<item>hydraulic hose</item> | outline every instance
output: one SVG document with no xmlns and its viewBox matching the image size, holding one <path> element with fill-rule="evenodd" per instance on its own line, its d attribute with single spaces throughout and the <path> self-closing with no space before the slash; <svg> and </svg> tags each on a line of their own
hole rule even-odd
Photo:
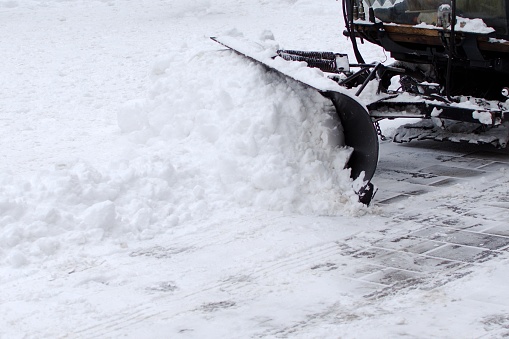
<svg viewBox="0 0 509 339">
<path fill-rule="evenodd" d="M 450 39 L 448 49 L 448 58 L 446 76 L 446 95 L 449 100 L 451 100 L 451 93 L 452 71 L 452 62 L 454 55 L 456 44 L 455 34 L 456 16 L 456 0 L 451 0 L 451 22 Z"/>
<path fill-rule="evenodd" d="M 361 64 L 366 64 L 358 48 L 355 33 L 353 29 L 353 2 L 357 0 L 343 0 L 343 12 L 344 20 L 346 28 L 351 40 L 352 46 L 357 62 Z"/>
</svg>

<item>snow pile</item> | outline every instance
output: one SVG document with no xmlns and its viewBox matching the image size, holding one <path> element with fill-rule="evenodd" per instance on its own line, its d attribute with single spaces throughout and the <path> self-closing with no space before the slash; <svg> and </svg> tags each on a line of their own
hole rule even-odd
<svg viewBox="0 0 509 339">
<path fill-rule="evenodd" d="M 351 150 L 337 147 L 331 137 L 334 131 L 334 120 L 325 111 L 333 109 L 329 102 L 316 92 L 273 74 L 266 73 L 264 69 L 228 51 L 218 50 L 211 41 L 192 49 L 185 47 L 156 62 L 152 71 L 154 82 L 146 98 L 128 103 L 118 112 L 118 125 L 130 141 L 130 154 L 124 159 L 114 159 L 99 169 L 81 160 L 27 177 L 20 177 L 12 173 L 2 173 L 0 184 L 0 260 L 16 267 L 53 255 L 63 247 L 74 247 L 111 239 L 120 242 L 122 238 L 149 239 L 188 222 L 209 218 L 214 213 L 252 208 L 301 213 L 324 214 L 352 214 L 364 210 L 353 191 L 348 169 L 343 169 Z"/>
<path fill-rule="evenodd" d="M 132 141 L 145 145 L 143 152 L 149 152 L 170 160 L 184 185 L 183 196 L 188 195 L 188 190 L 197 187 L 207 203 L 222 201 L 277 210 L 331 214 L 345 211 L 345 204 L 356 204 L 356 198 L 351 189 L 349 170 L 343 169 L 351 150 L 338 148 L 331 139 L 331 116 L 323 112 L 332 110 L 330 102 L 317 93 L 266 71 L 261 67 L 229 52 L 215 50 L 203 52 L 210 44 L 206 43 L 200 48 L 177 51 L 156 63 L 153 72 L 155 81 L 147 99 L 131 103 L 119 113 L 119 125 L 124 132 L 128 132 Z"/>
</svg>

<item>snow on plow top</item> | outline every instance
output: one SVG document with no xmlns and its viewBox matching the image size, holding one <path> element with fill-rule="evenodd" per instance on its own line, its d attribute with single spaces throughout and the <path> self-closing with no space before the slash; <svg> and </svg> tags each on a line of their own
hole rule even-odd
<svg viewBox="0 0 509 339">
<path fill-rule="evenodd" d="M 274 40 L 274 38 L 270 32 L 266 32 L 258 42 L 253 42 L 246 39 L 243 39 L 241 35 L 227 36 L 221 36 L 219 41 L 240 52 L 252 56 L 256 59 L 261 60 L 266 64 L 281 72 L 290 76 L 294 79 L 311 86 L 320 91 L 331 91 L 346 92 L 343 88 L 329 78 L 325 77 L 323 72 L 317 68 L 309 68 L 305 62 L 294 61 L 289 62 L 277 56 L 277 51 L 280 47 Z"/>
</svg>

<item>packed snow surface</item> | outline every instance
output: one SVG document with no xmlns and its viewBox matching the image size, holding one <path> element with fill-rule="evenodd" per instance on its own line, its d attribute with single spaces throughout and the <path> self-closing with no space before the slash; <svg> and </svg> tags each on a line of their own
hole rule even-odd
<svg viewBox="0 0 509 339">
<path fill-rule="evenodd" d="M 327 0 L 234 1 L 230 0 L 100 0 L 0 0 L 0 28 L 2 32 L 0 132 L 0 338 L 105 337 L 159 338 L 176 337 L 373 337 L 377 335 L 392 337 L 427 333 L 431 336 L 480 336 L 493 329 L 500 332 L 507 324 L 506 264 L 504 257 L 476 272 L 466 281 L 456 281 L 439 290 L 402 294 L 381 301 L 363 299 L 361 293 L 383 285 L 323 273 L 356 271 L 347 257 L 330 262 L 345 241 L 366 247 L 376 234 L 392 233 L 386 225 L 405 230 L 392 218 L 400 207 L 364 206 L 358 203 L 346 165 L 351 149 L 338 146 L 333 136 L 336 128 L 330 103 L 314 90 L 278 76 L 210 41 L 210 36 L 243 34 L 246 39 L 274 38 L 284 48 L 334 51 L 351 54 L 350 44 L 342 35 L 341 3 Z M 464 190 L 477 188 L 466 184 L 408 201 L 418 211 L 437 209 L 436 201 L 454 200 L 458 206 L 468 201 Z M 372 62 L 387 61 L 383 51 L 364 44 L 360 47 Z M 444 317 L 446 307 L 459 317 L 453 325 Z M 507 174 L 501 169 L 499 191 L 504 192 Z M 297 62 L 293 67 L 314 73 Z M 465 288 L 471 296 L 461 301 Z M 475 310 L 461 318 L 463 309 Z M 489 283 L 493 290 L 482 289 Z"/>
</svg>

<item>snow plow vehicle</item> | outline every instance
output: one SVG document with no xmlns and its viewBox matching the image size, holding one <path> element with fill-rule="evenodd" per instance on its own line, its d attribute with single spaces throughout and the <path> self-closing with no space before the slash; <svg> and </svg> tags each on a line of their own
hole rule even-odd
<svg viewBox="0 0 509 339">
<path fill-rule="evenodd" d="M 243 55 L 319 91 L 333 103 L 342 126 L 344 144 L 354 149 L 348 164 L 353 179 L 362 175 L 368 184 L 359 192 L 362 201 L 369 202 L 374 191 L 369 183 L 374 174 L 378 159 L 378 144 L 381 133 L 378 123 L 382 119 L 421 118 L 419 122 L 400 126 L 392 138 L 397 142 L 430 139 L 435 140 L 491 144 L 496 147 L 505 148 L 509 140 L 509 0 L 342 0 L 345 28 L 344 35 L 350 39 L 356 63 L 349 63 L 347 55 L 341 53 L 287 50 L 277 49 L 269 59 L 227 39 L 217 38 L 212 39 Z M 294 75 L 272 60 L 305 61 L 308 67 L 319 68 L 328 80 L 334 81 L 337 88 Z M 377 45 L 389 52 L 395 62 L 390 65 L 366 62 L 357 45 L 365 41 Z M 364 96 L 363 91 L 377 92 Z"/>
</svg>

